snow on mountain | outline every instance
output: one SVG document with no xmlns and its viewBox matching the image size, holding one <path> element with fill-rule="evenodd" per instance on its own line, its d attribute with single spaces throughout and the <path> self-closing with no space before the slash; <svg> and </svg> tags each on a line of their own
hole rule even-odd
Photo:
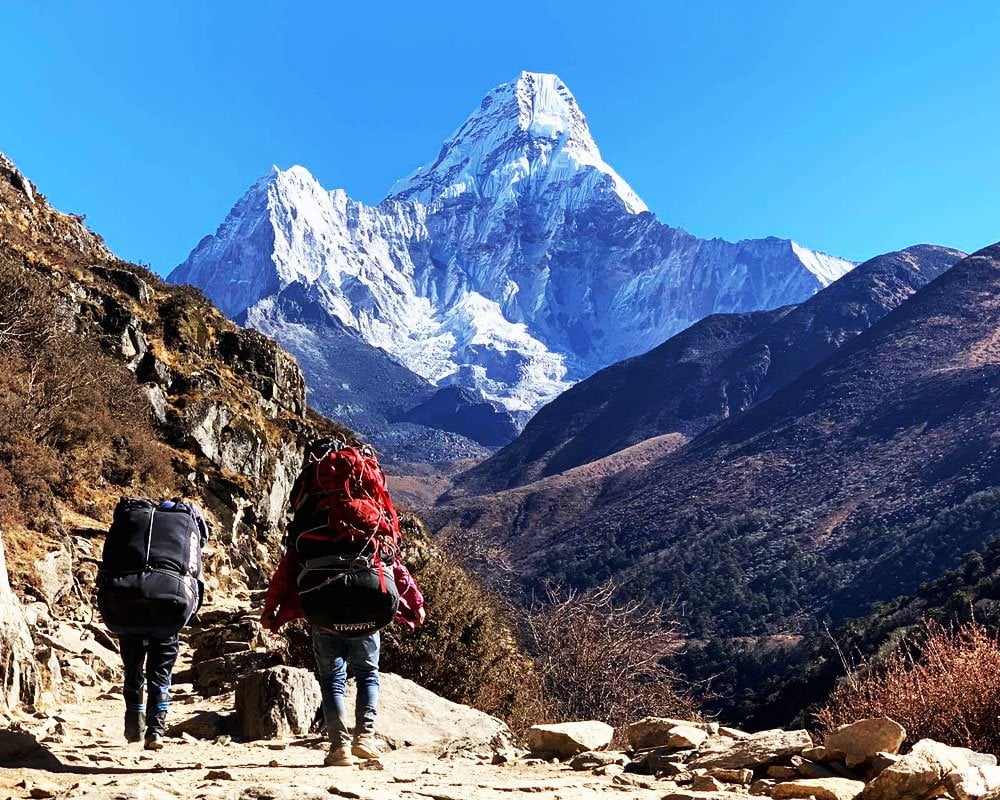
<svg viewBox="0 0 1000 800">
<path fill-rule="evenodd" d="M 848 271 L 853 264 L 776 238 L 734 243 L 700 239 L 658 221 L 620 176 L 603 160 L 573 95 L 557 76 L 523 72 L 516 81 L 496 87 L 444 145 L 436 159 L 396 184 L 378 207 L 352 201 L 343 190 L 326 191 L 304 167 L 271 170 L 248 190 L 213 236 L 206 236 L 169 278 L 198 285 L 228 313 L 272 332 L 294 352 L 306 341 L 285 303 L 280 325 L 266 323 L 275 297 L 294 284 L 307 288 L 310 300 L 347 332 L 384 352 L 430 384 L 467 386 L 513 412 L 529 412 L 603 366 L 650 349 L 709 313 L 749 311 L 800 302 Z M 316 371 L 339 369 L 332 352 L 326 364 L 310 339 L 308 361 Z M 315 375 L 312 402 L 322 409 L 327 400 L 317 387 L 330 382 Z"/>
<path fill-rule="evenodd" d="M 580 109 L 566 85 L 556 75 L 522 72 L 517 81 L 499 86 L 484 98 L 478 110 L 446 141 L 436 161 L 393 185 L 389 199 L 418 200 L 425 204 L 470 193 L 478 200 L 487 199 L 499 206 L 517 202 L 529 184 L 536 197 L 552 189 L 554 201 L 569 206 L 588 205 L 596 195 L 615 195 L 629 214 L 647 211 L 647 207 L 626 182 L 603 160 Z"/>
</svg>

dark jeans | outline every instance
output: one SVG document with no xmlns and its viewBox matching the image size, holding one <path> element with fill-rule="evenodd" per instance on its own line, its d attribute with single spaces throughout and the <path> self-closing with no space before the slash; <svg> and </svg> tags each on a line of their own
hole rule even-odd
<svg viewBox="0 0 1000 800">
<path fill-rule="evenodd" d="M 176 633 L 167 638 L 155 638 L 141 635 L 123 634 L 118 636 L 124 668 L 124 679 L 123 692 L 127 710 L 144 711 L 150 720 L 159 713 L 165 713 L 169 704 L 169 693 L 173 668 L 179 651 L 179 637 Z"/>
<path fill-rule="evenodd" d="M 379 675 L 380 636 L 378 632 L 366 637 L 349 638 L 326 632 L 314 627 L 312 631 L 312 642 L 319 673 L 319 679 L 323 700 L 323 710 L 329 738 L 332 744 L 346 746 L 350 739 L 345 702 L 347 667 L 349 663 L 357 682 L 357 693 L 355 709 L 355 734 L 372 734 L 374 730 L 378 699 Z"/>
</svg>

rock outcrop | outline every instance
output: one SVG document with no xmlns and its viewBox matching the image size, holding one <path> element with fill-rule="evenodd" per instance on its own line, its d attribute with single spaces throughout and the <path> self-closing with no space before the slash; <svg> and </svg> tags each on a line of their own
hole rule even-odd
<svg viewBox="0 0 1000 800">
<path fill-rule="evenodd" d="M 9 584 L 2 534 L 0 530 L 0 712 L 6 712 L 22 704 L 31 706 L 36 701 L 39 689 L 37 669 L 33 644 L 19 601 L 13 593 Z"/>
</svg>

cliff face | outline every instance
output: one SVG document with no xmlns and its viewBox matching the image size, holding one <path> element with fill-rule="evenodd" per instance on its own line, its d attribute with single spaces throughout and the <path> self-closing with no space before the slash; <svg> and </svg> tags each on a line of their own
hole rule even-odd
<svg viewBox="0 0 1000 800">
<path fill-rule="evenodd" d="M 265 579 L 279 553 L 284 508 L 308 438 L 342 429 L 307 412 L 303 377 L 294 359 L 261 333 L 233 325 L 197 289 L 169 286 L 147 270 L 118 260 L 78 218 L 56 212 L 7 158 L 0 156 L 0 351 L 7 366 L 0 383 L 0 515 L 7 558 L 0 557 L 0 604 L 3 608 L 0 708 L 37 701 L 40 692 L 59 690 L 64 625 L 87 628 L 90 592 L 110 511 L 120 495 L 186 496 L 203 505 L 212 523 L 212 540 L 206 552 L 209 600 L 239 596 Z M 87 663 L 96 670 L 101 659 L 91 652 Z M 35 633 L 33 647 L 24 616 Z"/>
</svg>

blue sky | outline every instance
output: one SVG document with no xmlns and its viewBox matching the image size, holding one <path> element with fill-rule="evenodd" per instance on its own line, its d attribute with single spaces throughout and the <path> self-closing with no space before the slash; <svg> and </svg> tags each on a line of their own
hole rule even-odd
<svg viewBox="0 0 1000 800">
<path fill-rule="evenodd" d="M 662 220 L 705 237 L 787 236 L 813 248 L 858 260 L 916 242 L 938 242 L 971 251 L 1000 239 L 1000 2 L 806 2 L 715 0 L 711 2 L 376 2 L 27 2 L 4 3 L 0 63 L 5 79 L 0 145 L 60 210 L 84 213 L 117 253 L 166 273 L 218 225 L 241 193 L 272 164 L 307 166 L 327 188 L 343 187 L 356 199 L 377 203 L 395 180 L 435 156 L 441 144 L 492 87 L 526 70 L 558 73 L 576 94 L 604 156 Z"/>
</svg>

